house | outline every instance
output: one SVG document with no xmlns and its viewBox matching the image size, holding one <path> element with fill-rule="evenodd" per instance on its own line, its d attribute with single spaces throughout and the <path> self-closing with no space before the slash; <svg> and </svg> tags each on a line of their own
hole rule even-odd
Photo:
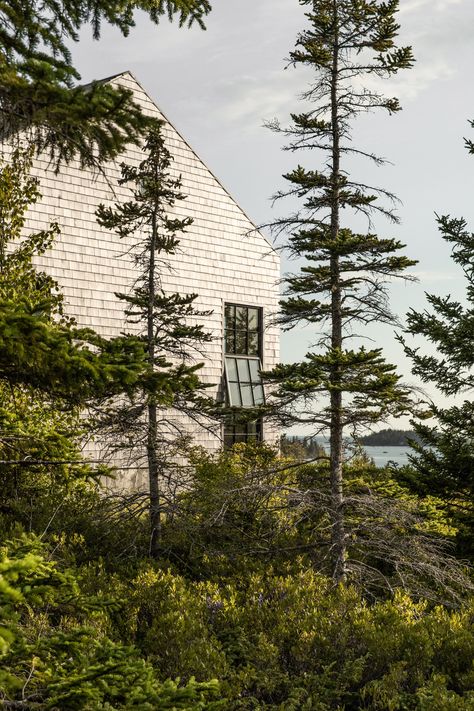
<svg viewBox="0 0 474 711">
<path fill-rule="evenodd" d="M 164 132 L 169 149 L 174 159 L 173 170 L 182 175 L 182 192 L 188 197 L 179 208 L 185 216 L 193 217 L 193 224 L 181 238 L 180 253 L 170 260 L 171 269 L 163 271 L 162 284 L 165 291 L 198 294 L 196 308 L 213 311 L 204 326 L 214 336 L 205 353 L 201 378 L 214 386 L 210 391 L 218 399 L 224 391 L 231 405 L 244 408 L 262 400 L 263 394 L 259 373 L 260 368 L 271 369 L 278 361 L 278 330 L 270 321 L 278 305 L 279 256 L 218 180 L 169 121 L 129 71 L 106 80 L 130 88 L 145 112 L 166 121 Z M 80 326 L 90 327 L 109 338 L 131 328 L 125 322 L 123 304 L 114 294 L 129 289 L 137 275 L 126 245 L 113 234 L 99 227 L 94 216 L 99 203 L 109 204 L 129 198 L 129 189 L 118 184 L 121 161 L 136 165 L 145 155 L 134 145 L 119 160 L 105 167 L 104 175 L 82 169 L 77 164 L 65 165 L 57 176 L 44 160 L 36 160 L 33 171 L 39 178 L 43 199 L 29 215 L 28 227 L 37 231 L 54 219 L 60 224 L 61 234 L 52 251 L 37 260 L 37 265 L 57 279 L 64 292 L 67 312 L 76 318 Z M 252 438 L 275 441 L 277 432 L 262 421 L 243 425 L 228 425 L 219 432 L 196 431 L 196 440 L 210 450 Z M 134 473 L 130 485 L 139 486 L 139 477 Z"/>
</svg>

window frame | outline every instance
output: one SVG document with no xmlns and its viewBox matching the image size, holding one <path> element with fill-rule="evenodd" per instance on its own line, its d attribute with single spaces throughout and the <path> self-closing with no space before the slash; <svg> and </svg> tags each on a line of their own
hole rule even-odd
<svg viewBox="0 0 474 711">
<path fill-rule="evenodd" d="M 224 426 L 224 447 L 227 449 L 237 443 L 260 442 L 263 440 L 263 419 L 259 418 L 251 421 L 239 421 L 238 416 L 234 415 L 229 417 Z"/>
<path fill-rule="evenodd" d="M 226 400 L 229 406 L 234 407 L 236 411 L 224 425 L 223 439 L 226 449 L 237 442 L 263 441 L 263 418 L 258 418 L 251 421 L 243 417 L 239 422 L 239 410 L 243 413 L 248 410 L 265 404 L 265 393 L 260 373 L 263 368 L 262 358 L 263 354 L 263 308 L 258 306 L 228 302 L 224 302 L 224 325 L 223 351 Z M 238 348 L 239 344 L 238 334 L 242 335 L 243 329 L 238 329 L 238 309 L 246 309 L 245 352 Z M 242 386 L 249 386 L 252 404 L 243 406 L 244 399 Z M 257 314 L 257 329 L 249 329 L 249 322 L 253 311 Z M 239 368 L 239 362 L 246 362 L 247 368 L 248 380 L 241 377 L 243 368 Z M 257 334 L 256 348 L 252 348 L 249 336 L 252 332 Z M 235 377 L 229 372 L 231 360 L 235 362 Z M 258 373 L 255 377 L 255 368 L 250 367 L 252 362 L 257 364 Z M 229 328 L 228 321 L 230 316 L 232 324 Z M 229 309 L 233 309 L 233 313 L 229 313 Z M 240 344 L 244 342 L 241 337 Z"/>
<path fill-rule="evenodd" d="M 258 358 L 262 361 L 263 341 L 263 308 L 257 306 L 228 302 L 224 302 L 224 355 L 252 358 Z M 246 334 L 246 347 L 245 352 L 239 351 L 237 347 L 237 335 L 245 330 L 237 328 L 237 309 L 247 309 L 245 334 Z M 249 353 L 249 333 L 257 333 L 257 346 L 255 353 Z M 257 329 L 249 329 L 249 311 L 257 311 Z M 228 328 L 227 321 L 227 311 L 228 307 L 234 309 L 234 325 Z M 232 331 L 233 348 L 228 350 L 227 346 L 229 340 L 227 335 Z"/>
<path fill-rule="evenodd" d="M 238 407 L 244 409 L 256 407 L 265 404 L 265 394 L 261 377 L 259 373 L 262 369 L 260 358 L 229 355 L 224 355 L 224 363 L 226 383 L 226 391 L 228 404 L 232 407 Z M 247 365 L 248 379 L 242 376 L 242 368 L 238 366 L 240 362 Z M 235 362 L 235 366 L 236 377 L 232 377 L 229 371 L 231 361 Z M 257 364 L 258 373 L 255 378 L 250 365 L 251 362 Z M 246 390 L 252 401 L 249 405 L 243 402 L 247 399 Z M 238 402 L 234 402 L 234 394 L 237 394 L 237 398 Z"/>
</svg>

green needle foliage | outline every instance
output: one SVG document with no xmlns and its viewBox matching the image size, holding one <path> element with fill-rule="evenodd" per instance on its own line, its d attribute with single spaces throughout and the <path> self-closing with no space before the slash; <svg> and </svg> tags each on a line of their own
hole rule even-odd
<svg viewBox="0 0 474 711">
<path fill-rule="evenodd" d="M 272 226 L 276 234 L 288 233 L 290 254 L 304 261 L 300 273 L 286 278 L 286 297 L 282 303 L 281 322 L 286 330 L 304 324 L 316 325 L 323 335 L 304 362 L 279 366 L 268 376 L 277 386 L 279 417 L 285 423 L 312 425 L 315 432 L 330 431 L 330 450 L 332 553 L 332 571 L 336 580 L 344 580 L 348 574 L 346 536 L 344 525 L 343 434 L 348 428 L 353 435 L 387 416 L 405 413 L 410 407 L 409 393 L 401 384 L 393 366 L 384 362 L 381 349 L 349 348 L 347 342 L 374 322 L 391 324 L 396 321 L 387 304 L 386 281 L 401 276 L 415 263 L 399 253 L 403 245 L 391 238 L 381 238 L 372 233 L 358 233 L 341 222 L 348 212 L 368 219 L 370 231 L 373 215 L 383 215 L 396 222 L 394 214 L 379 201 L 380 197 L 394 200 L 388 191 L 369 187 L 348 174 L 350 158 L 364 156 L 379 166 L 384 161 L 352 143 L 352 124 L 362 114 L 380 108 L 391 114 L 401 110 L 397 99 L 385 97 L 362 83 L 391 77 L 414 62 L 410 47 L 396 47 L 398 0 L 300 0 L 301 4 L 309 7 L 307 18 L 309 27 L 300 34 L 289 61 L 294 65 L 306 67 L 314 72 L 314 79 L 302 97 L 310 104 L 304 113 L 292 114 L 292 124 L 286 128 L 274 121 L 269 127 L 289 139 L 288 151 L 318 150 L 321 154 L 321 167 L 309 169 L 299 165 L 285 176 L 291 187 L 276 194 L 276 198 L 297 197 L 303 204 L 292 216 L 275 221 Z"/>
<path fill-rule="evenodd" d="M 5 517 L 0 528 L 7 531 L 11 525 L 32 526 L 42 507 L 39 500 L 58 500 L 58 494 L 78 479 L 94 476 L 100 472 L 100 467 L 93 469 L 84 462 L 81 453 L 85 423 L 78 411 L 99 397 L 118 395 L 127 390 L 142 377 L 146 367 L 146 354 L 140 341 L 121 338 L 106 340 L 89 330 L 78 329 L 64 313 L 62 295 L 55 280 L 34 266 L 34 258 L 47 253 L 60 232 L 56 223 L 41 231 L 23 234 L 27 210 L 41 198 L 37 181 L 30 176 L 31 152 L 14 151 L 8 164 L 0 165 L 0 511 Z"/>
<path fill-rule="evenodd" d="M 97 167 L 105 160 L 115 157 L 127 143 L 138 143 L 148 129 L 149 121 L 134 102 L 130 90 L 96 82 L 87 86 L 76 86 L 80 76 L 72 64 L 70 44 L 79 40 L 79 32 L 84 25 L 91 25 L 95 40 L 99 38 L 103 22 L 116 27 L 126 36 L 134 25 L 134 11 L 144 11 L 155 24 L 166 14 L 170 20 L 177 15 L 180 25 L 198 23 L 202 28 L 204 18 L 211 8 L 208 0 L 128 0 L 121 2 L 110 0 L 10 0 L 0 3 L 0 127 L 3 138 L 27 131 L 38 150 L 47 152 L 56 166 L 77 156 L 83 165 Z"/>
<path fill-rule="evenodd" d="M 86 365 L 80 358 L 68 332 L 70 326 L 63 314 L 62 296 L 52 278 L 34 268 L 33 256 L 45 254 L 52 245 L 59 231 L 57 224 L 53 223 L 48 229 L 22 236 L 27 209 L 40 198 L 37 181 L 29 176 L 31 153 L 16 152 L 12 155 L 10 164 L 3 165 L 0 171 L 0 442 L 2 510 L 11 513 L 16 507 L 24 483 L 34 484 L 30 469 L 25 477 L 21 471 L 23 464 L 29 464 L 37 474 L 41 466 L 34 467 L 32 462 L 80 460 L 77 449 L 77 436 L 81 429 L 77 420 L 77 414 L 69 402 L 66 412 L 61 395 L 65 396 L 68 390 L 77 388 L 73 380 L 80 379 L 78 371 Z M 53 470 L 52 479 L 57 481 L 56 474 L 66 479 L 69 471 L 65 465 Z M 51 392 L 58 402 L 58 407 L 52 407 Z M 19 507 L 21 516 L 26 507 L 24 501 Z"/>
<path fill-rule="evenodd" d="M 464 402 L 445 408 L 429 403 L 431 413 L 436 419 L 436 426 L 431 426 L 425 422 L 415 423 L 415 429 L 422 442 L 411 444 L 417 454 L 411 459 L 416 472 L 413 477 L 407 469 L 411 484 L 417 491 L 426 495 L 434 494 L 443 497 L 460 530 L 458 541 L 461 553 L 472 558 L 474 551 L 474 512 L 472 508 L 474 489 L 474 404 L 471 398 L 474 388 L 474 234 L 469 232 L 465 220 L 443 216 L 437 219 L 442 237 L 452 246 L 452 259 L 461 268 L 466 280 L 466 303 L 460 303 L 450 296 L 442 297 L 427 293 L 429 308 L 419 313 L 412 309 L 407 315 L 407 333 L 416 336 L 422 336 L 436 348 L 436 355 L 429 355 L 401 338 L 407 354 L 412 360 L 414 373 L 425 383 L 432 382 L 444 396 L 465 396 Z"/>
<path fill-rule="evenodd" d="M 75 328 L 74 320 L 66 317 L 63 311 L 63 298 L 56 282 L 49 275 L 36 269 L 32 259 L 46 253 L 58 236 L 59 226 L 53 222 L 48 229 L 23 235 L 27 210 L 40 199 L 38 181 L 29 175 L 31 164 L 31 151 L 16 150 L 12 155 L 9 163 L 0 167 L 0 380 L 10 386 L 15 385 L 38 389 L 50 396 L 69 400 L 71 405 L 85 402 L 91 397 L 120 392 L 141 377 L 146 360 L 146 355 L 139 341 L 121 338 L 105 340 L 90 330 Z"/>
<path fill-rule="evenodd" d="M 189 711 L 216 711 L 223 708 L 221 703 L 212 701 L 217 691 L 217 682 L 198 683 L 191 679 L 186 685 L 178 686 L 180 680 L 159 682 L 151 665 L 140 657 L 136 649 L 108 638 L 103 629 L 106 611 L 113 606 L 110 602 L 82 594 L 73 570 L 61 571 L 56 563 L 50 560 L 47 549 L 33 536 L 7 542 L 0 550 L 0 702 L 3 708 L 42 711 L 57 709 L 87 711 L 137 709 L 144 711 L 184 710 Z"/>
<path fill-rule="evenodd" d="M 116 232 L 120 238 L 134 238 L 133 254 L 139 275 L 131 294 L 117 294 L 126 303 L 126 314 L 130 323 L 138 326 L 139 337 L 147 354 L 147 366 L 144 378 L 137 386 L 129 400 L 109 407 L 103 424 L 114 440 L 115 449 L 136 450 L 139 458 L 145 451 L 149 482 L 151 538 L 150 552 L 153 557 L 158 556 L 163 501 L 160 482 L 167 476 L 174 457 L 169 454 L 183 434 L 184 424 L 162 408 L 174 408 L 198 418 L 203 405 L 202 386 L 197 373 L 201 365 L 189 361 L 211 337 L 196 320 L 210 314 L 195 309 L 196 294 L 166 293 L 162 287 L 163 260 L 177 253 L 180 241 L 177 235 L 184 233 L 192 222 L 191 218 L 177 216 L 175 207 L 186 198 L 181 191 L 181 177 L 173 177 L 170 171 L 172 158 L 162 135 L 163 122 L 158 122 L 149 134 L 144 149 L 146 156 L 138 167 L 123 165 L 120 183 L 132 187 L 132 200 L 112 207 L 99 206 L 97 217 L 99 224 Z M 131 334 L 132 343 L 136 341 L 136 336 Z M 173 479 L 174 489 L 178 483 Z"/>
<path fill-rule="evenodd" d="M 0 167 L 0 510 L 4 517 L 0 529 L 8 531 L 18 525 L 29 529 L 40 520 L 46 525 L 70 487 L 79 486 L 78 480 L 99 476 L 105 468 L 84 462 L 81 454 L 87 421 L 79 413 L 100 400 L 121 397 L 134 392 L 145 383 L 149 393 L 159 392 L 161 397 L 168 397 L 174 386 L 166 375 L 149 373 L 147 345 L 138 337 L 126 336 L 106 340 L 92 331 L 78 328 L 64 315 L 62 296 L 55 281 L 34 266 L 34 257 L 47 253 L 58 233 L 58 226 L 54 223 L 47 229 L 22 235 L 27 209 L 40 198 L 37 181 L 29 175 L 31 152 L 23 153 L 16 151 L 8 164 Z M 49 514 L 43 514 L 47 500 L 51 502 Z"/>
</svg>

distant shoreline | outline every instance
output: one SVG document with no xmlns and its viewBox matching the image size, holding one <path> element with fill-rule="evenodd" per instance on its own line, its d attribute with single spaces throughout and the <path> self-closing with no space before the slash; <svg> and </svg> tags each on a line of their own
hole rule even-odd
<svg viewBox="0 0 474 711">
<path fill-rule="evenodd" d="M 385 429 L 378 432 L 371 433 L 361 437 L 356 441 L 361 445 L 367 447 L 410 447 L 410 440 L 419 441 L 418 435 L 412 430 L 405 430 Z M 329 447 L 329 440 L 325 437 L 319 436 L 289 435 L 285 435 L 286 442 L 292 442 L 299 441 L 306 444 L 306 446 L 316 443 L 321 446 L 325 447 Z"/>
<path fill-rule="evenodd" d="M 360 438 L 359 441 L 363 446 L 379 446 L 402 447 L 409 446 L 409 440 L 418 441 L 418 435 L 412 430 L 401 430 L 385 429 L 378 432 L 372 433 Z"/>
</svg>

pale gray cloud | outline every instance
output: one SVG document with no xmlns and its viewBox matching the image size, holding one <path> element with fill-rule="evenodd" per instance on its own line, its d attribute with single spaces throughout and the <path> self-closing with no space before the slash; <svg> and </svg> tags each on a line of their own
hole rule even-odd
<svg viewBox="0 0 474 711">
<path fill-rule="evenodd" d="M 85 81 L 131 69 L 163 110 L 257 224 L 292 210 L 282 204 L 272 212 L 268 197 L 282 185 L 281 175 L 299 160 L 321 166 L 321 157 L 314 153 L 307 158 L 280 152 L 279 138 L 261 128 L 263 121 L 275 117 L 286 123 L 289 113 L 301 109 L 297 99 L 309 77 L 304 71 L 284 68 L 285 62 L 304 23 L 303 11 L 297 0 L 214 0 L 207 31 L 180 29 L 165 22 L 157 28 L 140 16 L 128 40 L 105 28 L 102 42 L 94 43 L 85 31 L 81 44 L 74 48 L 74 56 Z M 474 223 L 473 183 L 474 179 L 474 158 L 466 155 L 462 137 L 468 133 L 467 118 L 474 118 L 474 94 L 471 75 L 474 62 L 474 0 L 400 0 L 400 44 L 412 44 L 417 61 L 414 68 L 379 86 L 384 94 L 400 96 L 405 111 L 389 119 L 381 114 L 366 116 L 355 127 L 354 142 L 389 158 L 396 164 L 374 172 L 358 164 L 355 168 L 369 183 L 386 186 L 405 200 L 399 211 L 404 223 L 400 226 L 377 224 L 380 234 L 398 238 L 407 245 L 406 253 L 421 260 L 415 270 L 421 282 L 392 288 L 394 309 L 403 315 L 411 306 L 421 309 L 425 306 L 424 291 L 461 293 L 462 280 L 453 270 L 448 247 L 438 234 L 433 211 L 465 216 Z M 297 360 L 309 345 L 307 330 L 284 339 L 283 350 L 286 359 Z M 379 337 L 388 350 L 388 357 L 402 364 L 404 359 L 387 329 Z M 401 367 L 409 373 L 408 362 Z"/>
<path fill-rule="evenodd" d="M 271 72 L 267 72 L 257 77 L 250 75 L 246 75 L 235 77 L 230 81 L 219 82 L 214 88 L 214 94 L 220 96 L 222 100 L 218 112 L 221 119 L 230 123 L 237 122 L 242 122 L 253 130 L 260 130 L 262 122 L 277 116 L 286 116 L 294 105 L 295 101 L 295 89 L 303 90 L 305 84 L 301 77 L 296 82 L 294 74 L 290 70 L 286 71 L 277 70 Z"/>
<path fill-rule="evenodd" d="M 443 12 L 448 9 L 452 8 L 452 6 L 466 4 L 466 0 L 402 0 L 400 4 L 400 17 L 402 18 L 411 13 L 418 12 L 421 10 L 432 12 Z"/>
<path fill-rule="evenodd" d="M 428 283 L 449 282 L 459 282 L 459 273 L 452 271 L 442 270 L 429 271 L 425 270 L 410 271 L 410 275 L 419 280 L 421 285 Z"/>
</svg>

